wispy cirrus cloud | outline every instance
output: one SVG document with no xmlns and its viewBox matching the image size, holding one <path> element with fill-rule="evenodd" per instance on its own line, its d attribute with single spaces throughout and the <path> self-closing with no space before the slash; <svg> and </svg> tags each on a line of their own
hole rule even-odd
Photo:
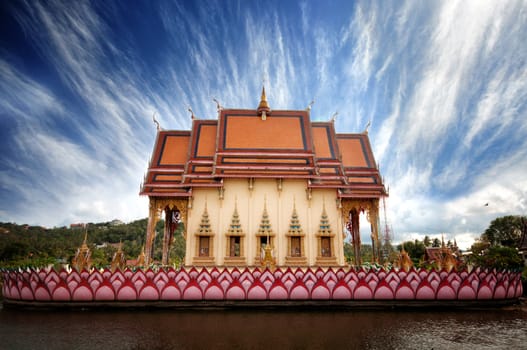
<svg viewBox="0 0 527 350">
<path fill-rule="evenodd" d="M 527 36 L 526 3 L 512 0 L 507 2 L 472 1 L 379 3 L 367 1 L 321 4 L 312 2 L 290 3 L 191 3 L 162 1 L 151 4 L 138 3 L 129 5 L 80 1 L 65 5 L 62 1 L 24 2 L 10 8 L 10 13 L 22 29 L 27 45 L 35 48 L 46 65 L 38 68 L 46 74 L 35 74 L 31 67 L 24 66 L 16 50 L 0 59 L 0 90 L 6 98 L 0 101 L 0 114 L 9 116 L 3 127 L 12 131 L 1 145 L 21 157 L 2 156 L 2 191 L 19 197 L 17 208 L 28 204 L 30 195 L 40 205 L 40 225 L 118 217 L 125 219 L 146 216 L 145 201 L 136 195 L 156 133 L 150 117 L 155 112 L 163 128 L 189 129 L 191 121 L 188 105 L 199 118 L 216 118 L 215 97 L 226 107 L 256 108 L 263 78 L 272 109 L 303 109 L 315 97 L 311 118 L 326 121 L 338 110 L 337 132 L 361 132 L 369 120 L 373 121 L 369 135 L 382 172 L 390 186 L 389 213 L 398 240 L 443 232 L 449 237 L 476 237 L 494 216 L 509 213 L 525 213 L 526 189 L 524 177 L 527 125 L 523 121 L 527 108 L 527 47 L 522 41 Z M 29 216 L 18 209 L 12 211 L 3 201 L 0 215 L 22 221 Z M 65 214 L 56 220 L 46 206 Z M 494 205 L 481 207 L 487 200 Z M 28 130 L 34 137 L 26 138 Z"/>
<path fill-rule="evenodd" d="M 521 208 L 511 202 L 520 201 L 523 195 L 520 169 L 524 166 L 521 149 L 524 140 L 511 145 L 509 138 L 523 131 L 515 132 L 510 128 L 525 129 L 517 119 L 525 109 L 524 96 L 527 86 L 523 85 L 525 71 L 524 49 L 520 42 L 525 26 L 518 23 L 513 12 L 519 13 L 518 2 L 507 10 L 505 4 L 470 2 L 449 2 L 442 5 L 438 12 L 430 12 L 431 18 L 423 22 L 421 31 L 430 36 L 430 41 L 416 43 L 406 48 L 421 53 L 421 60 L 413 67 L 407 67 L 405 71 L 415 76 L 412 82 L 402 81 L 392 103 L 392 113 L 380 129 L 380 154 L 388 169 L 385 175 L 394 179 L 391 203 L 395 206 L 395 220 L 405 217 L 418 224 L 419 231 L 436 231 L 447 232 L 457 229 L 455 216 L 463 219 L 464 227 L 474 238 L 494 216 L 506 213 L 522 213 Z M 497 174 L 512 174 L 518 182 L 507 189 L 495 183 L 497 177 L 488 175 L 487 167 Z M 423 206 L 435 212 L 436 218 L 421 219 L 418 208 Z M 491 211 L 484 212 L 482 205 L 492 197 L 496 200 Z M 505 164 L 499 160 L 502 156 L 512 159 L 516 154 L 520 162 Z M 506 42 L 496 39 L 506 33 L 514 33 Z M 409 212 L 398 207 L 407 205 L 414 208 Z M 489 49 L 500 41 L 500 48 Z M 413 12 L 417 18 L 423 15 Z M 402 46 L 408 40 L 400 40 Z"/>
</svg>

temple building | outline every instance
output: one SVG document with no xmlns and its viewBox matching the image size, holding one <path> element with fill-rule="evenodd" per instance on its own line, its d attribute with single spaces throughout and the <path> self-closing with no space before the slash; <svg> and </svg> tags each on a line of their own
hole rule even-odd
<svg viewBox="0 0 527 350">
<path fill-rule="evenodd" d="M 173 236 L 180 226 L 186 241 L 185 266 L 305 266 L 346 266 L 343 249 L 346 235 L 350 236 L 354 248 L 356 265 L 360 264 L 360 239 L 359 216 L 364 213 L 369 221 L 375 262 L 379 260 L 379 200 L 387 193 L 373 155 L 367 131 L 359 133 L 337 133 L 333 121 L 311 121 L 310 106 L 305 110 L 271 110 L 263 88 L 257 109 L 228 109 L 218 105 L 217 119 L 199 119 L 192 115 L 192 130 L 164 130 L 158 127 L 157 136 L 147 173 L 139 194 L 149 196 L 149 215 L 145 247 L 145 265 L 151 264 L 156 224 L 162 217 L 165 221 L 162 264 L 167 264 L 169 251 Z"/>
</svg>

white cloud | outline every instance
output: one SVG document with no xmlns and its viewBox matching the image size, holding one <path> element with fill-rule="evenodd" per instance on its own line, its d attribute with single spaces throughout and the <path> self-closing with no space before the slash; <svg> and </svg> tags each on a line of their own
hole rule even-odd
<svg viewBox="0 0 527 350">
<path fill-rule="evenodd" d="M 408 1 L 391 5 L 359 1 L 349 14 L 320 12 L 320 4 L 304 2 L 285 12 L 268 5 L 265 12 L 252 3 L 218 6 L 203 3 L 190 12 L 184 3 L 162 3 L 155 9 L 163 37 L 151 38 L 160 44 L 154 65 L 148 52 L 143 52 L 125 18 L 121 23 L 128 31 L 123 41 L 107 19 L 119 15 L 114 7 L 94 8 L 90 2 L 25 4 L 15 15 L 31 45 L 37 48 L 63 86 L 58 89 L 22 67 L 15 54 L 0 61 L 1 112 L 15 117 L 17 127 L 31 124 L 32 141 L 19 136 L 13 144 L 44 173 L 63 174 L 63 178 L 38 177 L 27 161 L 18 163 L 9 157 L 1 158 L 7 170 L 2 172 L 2 188 L 13 188 L 40 207 L 32 217 L 34 223 L 46 224 L 131 218 L 147 216 L 145 200 L 136 194 L 148 161 L 156 130 L 150 119 L 155 110 L 164 129 L 188 129 L 190 125 L 189 104 L 199 118 L 215 118 L 214 96 L 226 107 L 256 108 L 264 74 L 271 108 L 304 109 L 313 97 L 317 99 L 310 116 L 315 120 L 327 120 L 338 110 L 337 132 L 360 132 L 371 119 L 370 137 L 381 170 L 392 190 L 387 209 L 397 240 L 444 233 L 447 240 L 456 237 L 461 246 L 480 234 L 494 216 L 525 212 L 527 128 L 524 118 L 527 110 L 527 46 L 523 43 L 527 34 L 525 2 L 475 1 L 437 2 Z M 60 95 L 60 90 L 68 90 L 68 99 Z M 28 220 L 22 211 L 15 219 Z"/>
</svg>

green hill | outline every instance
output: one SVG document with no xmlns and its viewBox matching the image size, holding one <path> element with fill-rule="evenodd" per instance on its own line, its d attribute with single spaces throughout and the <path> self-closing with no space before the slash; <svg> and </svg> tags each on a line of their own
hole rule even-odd
<svg viewBox="0 0 527 350">
<path fill-rule="evenodd" d="M 144 244 L 147 222 L 147 218 L 124 224 L 118 224 L 114 221 L 102 223 L 89 223 L 86 230 L 82 227 L 74 228 L 62 227 L 50 229 L 38 226 L 20 225 L 12 223 L 0 223 L 0 266 L 5 268 L 30 266 L 39 267 L 53 265 L 59 266 L 70 263 L 75 254 L 77 249 L 82 243 L 87 231 L 87 242 L 92 252 L 93 267 L 108 267 L 120 241 L 124 244 L 122 248 L 128 260 L 137 259 Z M 184 239 L 180 234 L 176 234 L 175 242 L 171 251 L 171 261 L 180 261 L 184 256 Z M 154 260 L 161 260 L 162 241 L 164 222 L 160 221 L 156 228 L 157 234 L 154 246 Z"/>
</svg>

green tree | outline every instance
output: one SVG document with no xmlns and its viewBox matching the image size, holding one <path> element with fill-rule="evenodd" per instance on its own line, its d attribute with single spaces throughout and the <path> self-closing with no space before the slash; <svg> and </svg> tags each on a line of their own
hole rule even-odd
<svg viewBox="0 0 527 350">
<path fill-rule="evenodd" d="M 361 261 L 366 262 L 372 262 L 373 260 L 373 249 L 371 245 L 367 244 L 362 244 L 361 247 Z"/>
<path fill-rule="evenodd" d="M 522 230 L 523 224 L 527 217 L 518 215 L 514 216 L 510 215 L 497 218 L 492 221 L 487 229 L 481 234 L 481 239 L 488 242 L 493 246 L 498 245 L 509 247 L 518 247 L 522 234 Z"/>
<path fill-rule="evenodd" d="M 412 260 L 414 264 L 414 265 L 418 265 L 421 259 L 424 257 L 425 253 L 425 246 L 423 242 L 419 240 L 416 239 L 415 241 L 410 241 L 404 242 L 396 247 L 400 251 L 401 251 L 404 244 L 404 249 L 408 254 Z"/>
<path fill-rule="evenodd" d="M 485 252 L 489 247 L 490 246 L 489 242 L 480 240 L 476 240 L 472 245 L 470 251 L 471 249 L 472 255 L 474 255 L 479 256 L 485 254 Z"/>
<path fill-rule="evenodd" d="M 472 260 L 475 265 L 487 268 L 502 270 L 506 269 L 509 270 L 515 270 L 523 268 L 523 260 L 516 249 L 514 248 L 502 246 L 490 246 L 490 247 L 482 251 L 482 254 L 472 256 Z"/>
<path fill-rule="evenodd" d="M 346 262 L 350 263 L 354 261 L 353 259 L 354 257 L 354 253 L 352 244 L 348 242 L 344 242 L 344 255 Z"/>
<path fill-rule="evenodd" d="M 423 243 L 425 246 L 426 247 L 430 247 L 432 243 L 432 242 L 429 236 L 427 235 L 426 235 L 423 241 Z"/>
</svg>

